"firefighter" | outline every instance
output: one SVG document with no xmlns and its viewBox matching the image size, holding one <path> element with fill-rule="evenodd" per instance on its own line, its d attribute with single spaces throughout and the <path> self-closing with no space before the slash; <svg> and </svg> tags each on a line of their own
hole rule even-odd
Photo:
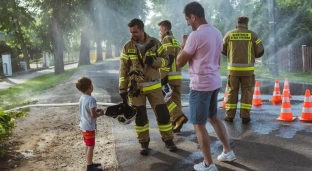
<svg viewBox="0 0 312 171">
<path fill-rule="evenodd" d="M 173 141 L 173 132 L 168 109 L 165 104 L 162 92 L 159 68 L 166 66 L 169 64 L 167 52 L 163 50 L 163 47 L 157 39 L 146 34 L 144 30 L 144 23 L 139 19 L 134 18 L 128 24 L 129 30 L 132 36 L 130 40 L 125 43 L 120 60 L 119 81 L 119 92 L 125 104 L 127 101 L 127 97 L 131 104 L 137 108 L 137 113 L 135 121 L 135 130 L 137 134 L 137 139 L 141 145 L 140 154 L 143 155 L 148 155 L 149 150 L 148 149 L 150 139 L 149 134 L 149 122 L 146 109 L 146 98 L 148 99 L 156 115 L 158 126 L 162 139 L 165 143 L 165 145 L 169 150 L 173 152 L 177 151 L 177 148 Z"/>
<path fill-rule="evenodd" d="M 227 55 L 228 63 L 228 77 L 227 81 L 228 87 L 228 94 L 226 104 L 226 115 L 224 120 L 232 123 L 235 116 L 237 106 L 238 98 L 239 87 L 241 87 L 241 95 L 240 116 L 242 119 L 242 123 L 250 123 L 250 112 L 252 105 L 253 92 L 252 90 L 255 82 L 254 67 L 255 62 L 255 58 L 260 58 L 264 53 L 264 48 L 262 43 L 260 39 L 257 34 L 250 30 L 248 30 L 248 26 L 249 18 L 245 16 L 241 16 L 237 18 L 236 29 L 229 31 L 225 36 L 223 40 L 223 49 L 222 54 Z"/>
<path fill-rule="evenodd" d="M 168 107 L 171 119 L 172 122 L 174 126 L 173 131 L 175 132 L 179 132 L 183 125 L 184 124 L 188 121 L 188 119 L 183 113 L 181 109 L 182 109 L 181 102 L 181 91 L 182 79 L 181 68 L 177 67 L 176 63 L 176 59 L 180 50 L 180 45 L 177 39 L 175 39 L 171 30 L 171 22 L 167 20 L 164 20 L 159 23 L 158 24 L 160 32 L 161 40 L 163 46 L 167 52 L 169 56 L 169 66 L 160 68 L 160 71 L 162 80 L 162 84 L 164 87 L 168 82 L 172 90 L 172 94 L 171 99 L 166 102 L 167 107 Z"/>
</svg>

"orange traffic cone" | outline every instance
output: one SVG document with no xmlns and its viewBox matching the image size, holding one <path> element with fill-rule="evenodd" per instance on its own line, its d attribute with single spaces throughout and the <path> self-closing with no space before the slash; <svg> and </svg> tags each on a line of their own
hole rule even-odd
<svg viewBox="0 0 312 171">
<path fill-rule="evenodd" d="M 279 104 L 283 101 L 282 100 L 280 92 L 279 83 L 277 79 L 275 82 L 275 84 L 273 93 L 273 97 L 269 100 L 275 105 Z"/>
<path fill-rule="evenodd" d="M 312 121 L 312 103 L 310 94 L 310 90 L 306 90 L 305 93 L 304 102 L 302 110 L 302 116 L 298 118 L 302 121 Z"/>
<path fill-rule="evenodd" d="M 283 97 L 281 109 L 280 117 L 279 117 L 275 120 L 284 121 L 292 121 L 296 119 L 297 118 L 292 116 L 291 105 L 289 100 L 289 96 L 288 92 L 285 92 L 285 94 L 283 94 Z"/>
<path fill-rule="evenodd" d="M 255 106 L 259 106 L 262 105 L 262 102 L 260 90 L 260 84 L 258 81 L 255 83 L 255 87 L 254 91 L 252 104 Z"/>
<path fill-rule="evenodd" d="M 224 99 L 222 105 L 221 104 L 220 108 L 226 108 L 227 95 L 228 85 L 226 85 L 226 88 L 224 94 Z"/>
<path fill-rule="evenodd" d="M 288 92 L 290 99 L 292 96 L 290 92 L 288 79 L 289 78 L 285 78 L 283 90 L 283 95 L 286 90 Z"/>
</svg>

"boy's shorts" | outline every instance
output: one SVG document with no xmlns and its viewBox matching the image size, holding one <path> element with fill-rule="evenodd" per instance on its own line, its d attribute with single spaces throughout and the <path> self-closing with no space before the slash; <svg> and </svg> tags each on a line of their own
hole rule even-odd
<svg viewBox="0 0 312 171">
<path fill-rule="evenodd" d="M 190 118 L 190 122 L 194 124 L 206 124 L 208 119 L 209 118 L 213 118 L 217 117 L 217 100 L 218 96 L 219 88 L 213 91 L 202 91 L 190 90 L 189 97 L 189 106 Z"/>
<path fill-rule="evenodd" d="M 84 132 L 82 131 L 83 138 L 86 145 L 87 146 L 94 146 L 95 144 L 95 130 L 86 130 L 86 132 Z"/>
</svg>

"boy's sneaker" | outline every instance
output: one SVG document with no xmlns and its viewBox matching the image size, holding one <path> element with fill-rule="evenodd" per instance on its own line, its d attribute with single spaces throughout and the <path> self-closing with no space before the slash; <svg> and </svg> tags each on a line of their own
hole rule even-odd
<svg viewBox="0 0 312 171">
<path fill-rule="evenodd" d="M 141 142 L 141 146 L 140 153 L 142 155 L 148 155 L 149 151 L 148 146 L 149 146 L 149 142 Z"/>
<path fill-rule="evenodd" d="M 217 166 L 216 168 L 215 164 L 211 164 L 210 166 L 205 166 L 207 165 L 203 162 L 205 161 L 201 162 L 197 164 L 195 164 L 193 168 L 195 169 L 193 170 L 200 171 L 218 171 Z"/>
<path fill-rule="evenodd" d="M 91 166 L 93 167 L 87 167 L 86 171 L 103 171 L 103 169 L 95 167 Z"/>
<path fill-rule="evenodd" d="M 170 150 L 168 151 L 175 152 L 178 150 L 176 145 L 174 144 L 173 140 L 168 140 L 166 141 L 165 142 L 165 146 Z"/>
<path fill-rule="evenodd" d="M 92 163 L 93 167 L 100 167 L 102 165 L 99 163 Z"/>
<path fill-rule="evenodd" d="M 225 154 L 224 152 L 220 153 L 222 154 L 217 157 L 218 160 L 223 162 L 226 161 L 230 162 L 236 160 L 236 157 L 233 151 L 231 149 L 231 151 Z"/>
</svg>

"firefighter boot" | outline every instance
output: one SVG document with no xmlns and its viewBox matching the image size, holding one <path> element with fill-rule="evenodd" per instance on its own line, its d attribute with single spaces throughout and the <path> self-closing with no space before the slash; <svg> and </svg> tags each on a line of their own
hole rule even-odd
<svg viewBox="0 0 312 171">
<path fill-rule="evenodd" d="M 148 155 L 149 151 L 148 146 L 149 146 L 149 142 L 141 142 L 141 146 L 140 153 L 142 155 Z"/>
<path fill-rule="evenodd" d="M 176 145 L 174 144 L 173 140 L 168 140 L 166 141 L 165 142 L 166 149 L 167 148 L 170 150 L 168 151 L 175 152 L 178 150 Z"/>
<path fill-rule="evenodd" d="M 181 127 L 182 129 L 183 124 L 185 124 L 188 120 L 188 118 L 184 115 L 180 116 L 175 122 L 175 124 L 173 130 L 174 133 L 180 132 Z"/>
</svg>

